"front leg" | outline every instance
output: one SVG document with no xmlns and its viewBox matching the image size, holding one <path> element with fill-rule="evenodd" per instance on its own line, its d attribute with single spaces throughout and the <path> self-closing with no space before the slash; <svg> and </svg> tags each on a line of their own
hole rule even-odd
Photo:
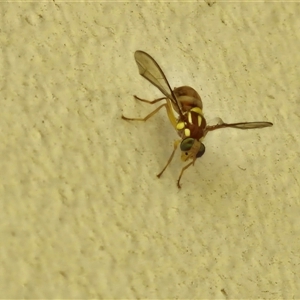
<svg viewBox="0 0 300 300">
<path fill-rule="evenodd" d="M 182 168 L 181 172 L 177 181 L 177 187 L 180 189 L 181 188 L 180 181 L 183 174 L 185 170 L 191 166 L 193 163 L 194 165 L 194 161 L 190 162 L 189 164 Z"/>
<path fill-rule="evenodd" d="M 168 166 L 171 162 L 174 156 L 176 150 L 181 141 L 182 140 L 176 140 L 174 143 L 174 147 L 170 157 L 169 158 L 167 163 L 163 169 L 157 176 L 159 179 L 161 176 L 164 172 Z"/>
</svg>

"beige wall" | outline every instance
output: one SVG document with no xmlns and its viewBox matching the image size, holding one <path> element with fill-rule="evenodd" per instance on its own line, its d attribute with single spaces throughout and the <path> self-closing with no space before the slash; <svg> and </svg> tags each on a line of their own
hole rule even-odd
<svg viewBox="0 0 300 300">
<path fill-rule="evenodd" d="M 216 3 L 210 6 L 205 3 L 61 3 L 57 1 L 48 3 L 1 3 L 0 34 L 1 57 L 0 162 L 0 294 L 1 298 L 198 298 L 270 298 L 300 298 L 299 165 L 300 43 L 300 5 L 295 3 Z M 145 116 L 153 107 L 133 101 L 133 93 L 150 100 L 162 94 L 139 75 L 133 56 L 136 49 L 144 50 L 153 56 L 164 70 L 172 87 L 191 84 L 201 95 L 207 120 L 219 116 L 228 122 L 266 120 L 275 123 L 272 128 L 249 131 L 226 129 L 210 133 L 205 140 L 206 153 L 183 177 L 181 191 L 176 188 L 176 180 L 183 165 L 178 154 L 161 179 L 156 178 L 171 153 L 173 141 L 177 136 L 163 110 L 146 123 L 130 123 L 120 119 L 122 112 L 128 116 Z"/>
</svg>

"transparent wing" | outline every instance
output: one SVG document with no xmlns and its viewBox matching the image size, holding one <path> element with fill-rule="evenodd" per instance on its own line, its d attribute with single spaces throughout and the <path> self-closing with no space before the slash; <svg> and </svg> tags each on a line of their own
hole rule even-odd
<svg viewBox="0 0 300 300">
<path fill-rule="evenodd" d="M 270 127 L 274 125 L 272 124 L 274 123 L 261 121 L 257 122 L 249 122 L 229 123 L 224 123 L 222 119 L 220 118 L 216 118 L 212 121 L 208 122 L 208 126 L 206 128 L 207 131 L 212 131 L 216 129 L 229 127 L 231 128 L 244 129 L 242 130 L 251 129 L 261 128 Z M 214 125 L 212 124 L 215 123 Z"/>
<path fill-rule="evenodd" d="M 246 122 L 242 123 L 234 123 L 228 124 L 224 123 L 223 126 L 224 127 L 229 127 L 241 129 L 249 129 L 262 128 L 269 127 L 273 126 L 273 123 L 269 122 Z"/>
<path fill-rule="evenodd" d="M 168 98 L 176 105 L 179 107 L 178 103 L 168 82 L 165 75 L 164 74 L 160 67 L 157 63 L 150 55 L 145 52 L 139 50 L 135 52 L 134 56 L 139 70 L 139 74 L 142 76 L 150 82 L 155 86 Z"/>
</svg>

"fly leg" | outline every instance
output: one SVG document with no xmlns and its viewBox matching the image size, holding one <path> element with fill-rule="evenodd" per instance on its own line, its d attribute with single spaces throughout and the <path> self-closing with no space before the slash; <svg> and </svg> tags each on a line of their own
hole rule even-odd
<svg viewBox="0 0 300 300">
<path fill-rule="evenodd" d="M 152 112 L 144 118 L 128 118 L 122 115 L 122 119 L 127 120 L 143 121 L 147 121 L 147 120 L 158 112 L 161 108 L 165 106 L 168 111 L 168 109 L 167 104 L 163 104 L 157 108 Z M 166 97 L 162 97 L 154 100 L 152 101 L 147 100 L 140 98 L 135 95 L 134 94 L 134 98 L 139 101 L 151 104 L 154 104 L 160 101 L 167 99 Z"/>
<path fill-rule="evenodd" d="M 170 157 L 169 158 L 167 163 L 163 169 L 157 176 L 159 179 L 163 173 L 171 162 L 174 156 L 176 150 L 178 146 L 181 141 L 182 140 L 176 140 L 174 143 L 174 147 Z"/>
<path fill-rule="evenodd" d="M 181 172 L 177 181 L 177 184 L 178 188 L 181 188 L 180 181 L 183 174 L 185 170 L 191 166 L 193 163 L 194 165 L 194 161 L 190 162 L 189 164 L 182 168 Z"/>
<path fill-rule="evenodd" d="M 172 110 L 172 106 L 170 100 L 165 97 L 159 98 L 152 101 L 150 101 L 143 99 L 139 98 L 136 96 L 134 96 L 137 100 L 151 104 L 153 104 L 160 101 L 165 99 L 166 101 L 166 103 L 161 105 L 145 117 L 143 118 L 129 118 L 122 115 L 122 119 L 126 120 L 135 121 L 146 121 L 154 115 L 163 107 L 165 107 L 166 108 L 168 117 L 170 121 L 174 128 L 176 128 L 177 123 L 177 119 L 174 115 L 173 111 Z"/>
<path fill-rule="evenodd" d="M 165 104 L 163 104 L 158 107 L 153 111 L 145 117 L 143 118 L 130 118 L 126 117 L 123 115 L 122 114 L 122 119 L 132 121 L 146 121 L 158 112 L 162 107 L 166 107 L 166 109 L 168 109 L 167 106 L 166 102 Z"/>
<path fill-rule="evenodd" d="M 135 95 L 134 96 L 135 99 L 146 103 L 153 104 L 154 104 L 160 101 L 167 99 L 166 97 L 162 97 L 157 99 L 155 99 L 152 101 L 147 100 L 140 98 Z"/>
</svg>

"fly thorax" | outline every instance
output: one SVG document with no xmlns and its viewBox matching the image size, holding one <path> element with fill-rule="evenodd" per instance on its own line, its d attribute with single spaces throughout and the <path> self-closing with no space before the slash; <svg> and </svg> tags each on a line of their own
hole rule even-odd
<svg viewBox="0 0 300 300">
<path fill-rule="evenodd" d="M 198 140 L 202 138 L 204 135 L 204 130 L 206 127 L 206 121 L 203 115 L 202 111 L 199 107 L 195 107 L 183 114 L 183 117 L 179 119 L 176 128 L 180 137 L 185 138 L 190 137 Z"/>
</svg>

